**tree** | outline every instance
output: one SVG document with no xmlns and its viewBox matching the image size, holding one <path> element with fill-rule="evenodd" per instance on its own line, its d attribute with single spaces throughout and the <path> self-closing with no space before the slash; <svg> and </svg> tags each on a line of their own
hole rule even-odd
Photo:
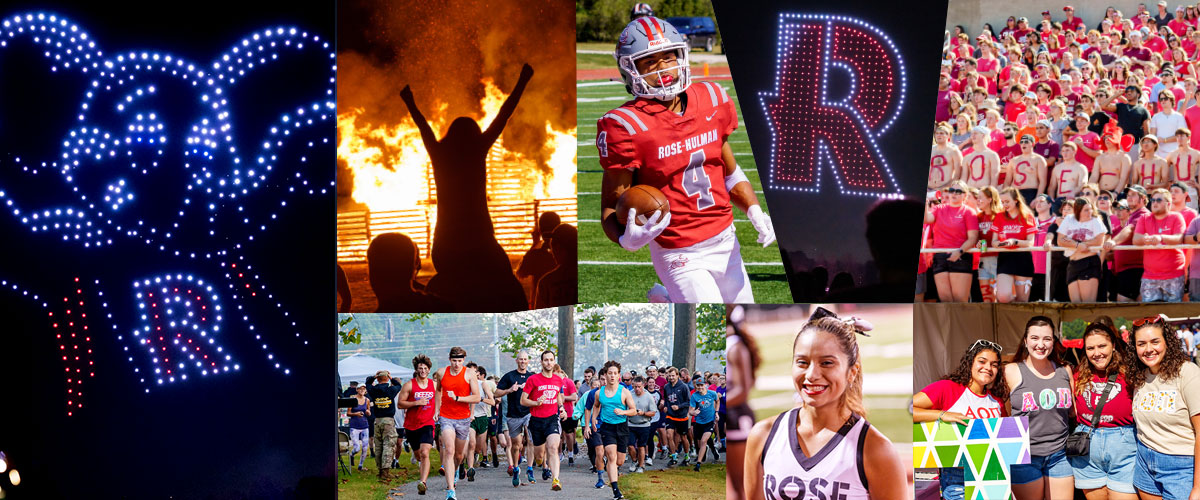
<svg viewBox="0 0 1200 500">
<path fill-rule="evenodd" d="M 726 328 L 726 307 L 722 304 L 699 304 L 696 308 L 696 314 L 697 346 L 701 353 L 706 354 L 717 353 L 715 357 L 722 366 L 726 365 L 726 359 L 724 355 L 726 346 L 725 336 Z"/>
</svg>

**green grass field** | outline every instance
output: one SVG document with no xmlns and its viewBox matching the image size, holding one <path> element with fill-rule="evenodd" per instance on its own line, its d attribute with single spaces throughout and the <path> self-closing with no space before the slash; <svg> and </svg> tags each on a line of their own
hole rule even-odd
<svg viewBox="0 0 1200 500">
<path fill-rule="evenodd" d="M 726 465 L 722 464 L 705 464 L 699 473 L 695 472 L 689 467 L 680 467 L 671 469 L 647 471 L 642 474 L 630 474 L 621 477 L 620 482 L 624 496 L 631 500 L 684 499 L 724 498 L 724 490 L 726 479 Z"/>
<path fill-rule="evenodd" d="M 383 500 L 388 498 L 388 493 L 391 488 L 406 483 L 420 479 L 419 467 L 411 464 L 408 460 L 412 453 L 402 453 L 400 457 L 400 467 L 391 470 L 392 481 L 387 484 L 382 483 L 377 480 L 377 470 L 374 458 L 369 455 L 364 463 L 365 471 L 359 471 L 352 466 L 352 474 L 348 476 L 338 473 L 338 500 Z M 442 481 L 442 476 L 437 475 L 437 470 L 440 465 L 440 455 L 436 452 L 430 452 L 430 459 L 431 466 L 429 479 L 427 483 L 440 492 L 444 484 L 436 481 Z M 356 467 L 358 458 L 356 455 L 354 464 Z M 348 459 L 344 458 L 350 466 Z"/>
<path fill-rule="evenodd" d="M 605 113 L 625 102 L 629 97 L 621 85 L 578 86 L 578 123 L 579 127 L 578 186 L 580 243 L 579 252 L 579 298 L 581 302 L 646 302 L 645 294 L 658 279 L 650 262 L 649 250 L 645 248 L 632 254 L 606 238 L 599 224 L 600 195 L 602 173 L 595 146 L 596 120 Z M 777 244 L 764 248 L 755 242 L 757 234 L 741 210 L 734 209 L 736 231 L 751 280 L 756 303 L 792 303 Z M 742 125 L 729 139 L 739 164 L 754 186 L 764 210 L 769 213 L 745 129 Z M 730 81 L 719 81 L 740 107 L 740 101 Z"/>
<path fill-rule="evenodd" d="M 897 306 L 887 306 L 884 311 L 854 312 L 876 325 L 871 337 L 859 336 L 858 342 L 864 354 L 862 364 L 869 385 L 874 377 L 894 375 L 911 381 L 912 358 L 911 347 L 913 338 L 911 307 Z M 910 395 L 871 395 L 871 386 L 864 387 L 868 420 L 895 443 L 910 443 L 912 439 L 912 420 L 908 408 Z M 762 335 L 755 334 L 763 360 L 758 372 L 758 377 L 771 376 L 785 376 L 790 378 L 794 332 L 789 330 L 786 334 Z M 751 403 L 758 420 L 772 417 L 791 408 L 790 397 L 794 390 L 764 390 L 757 387 L 751 394 Z M 755 400 L 768 400 L 777 403 L 772 405 L 755 404 Z M 898 354 L 907 349 L 908 355 Z"/>
</svg>

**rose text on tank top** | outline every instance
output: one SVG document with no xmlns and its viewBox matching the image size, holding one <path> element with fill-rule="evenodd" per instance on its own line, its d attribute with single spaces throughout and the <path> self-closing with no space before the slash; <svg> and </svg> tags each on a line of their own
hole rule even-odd
<svg viewBox="0 0 1200 500">
<path fill-rule="evenodd" d="M 773 425 L 764 446 L 761 458 L 764 476 L 763 481 L 764 496 L 768 500 L 795 500 L 809 498 L 818 498 L 848 500 L 865 500 L 869 498 L 867 490 L 868 486 L 863 463 L 863 448 L 869 424 L 865 419 L 854 414 L 823 447 L 811 456 L 806 456 L 800 447 L 796 429 L 797 417 L 802 408 L 794 408 L 777 419 Z"/>
<path fill-rule="evenodd" d="M 418 407 L 411 407 L 406 411 L 403 425 L 406 430 L 416 430 L 422 427 L 434 425 L 434 416 L 435 404 L 434 400 L 436 393 L 434 382 L 426 378 L 424 386 L 419 387 L 415 378 L 411 383 L 412 389 L 406 401 L 417 401 L 421 399 L 428 399 L 429 402 L 425 405 Z"/>
<path fill-rule="evenodd" d="M 471 395 L 471 385 L 466 379 L 467 370 L 463 367 L 458 374 L 451 374 L 451 368 L 447 368 L 440 382 L 442 389 L 442 398 L 440 412 L 440 416 L 449 419 L 465 419 L 471 417 L 471 409 L 469 404 L 455 401 L 448 393 L 453 392 L 456 397 L 465 397 Z"/>
<path fill-rule="evenodd" d="M 1012 391 L 1010 397 L 1012 417 L 1027 416 L 1029 423 L 1030 451 L 1032 455 L 1047 456 L 1064 448 L 1069 429 L 1069 418 L 1074 396 L 1071 387 L 1071 380 L 1065 367 L 1057 366 L 1051 378 L 1043 379 L 1036 375 L 1023 361 L 1018 364 L 1022 380 Z"/>
</svg>

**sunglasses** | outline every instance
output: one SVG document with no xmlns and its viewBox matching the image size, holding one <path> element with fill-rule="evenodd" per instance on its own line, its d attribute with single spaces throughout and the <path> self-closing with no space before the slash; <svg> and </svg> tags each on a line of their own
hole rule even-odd
<svg viewBox="0 0 1200 500">
<path fill-rule="evenodd" d="M 981 346 L 984 348 L 992 349 L 998 352 L 1002 352 L 1003 350 L 1002 346 L 994 342 L 982 339 L 979 339 L 973 344 L 969 350 L 974 350 Z"/>
<path fill-rule="evenodd" d="M 1168 200 L 1165 199 L 1160 197 L 1156 197 L 1151 200 L 1154 203 L 1166 203 Z"/>
<path fill-rule="evenodd" d="M 1080 194 L 1083 196 L 1094 196 L 1095 194 L 1095 193 L 1088 191 L 1084 191 Z"/>
<path fill-rule="evenodd" d="M 962 189 L 958 188 L 948 188 L 944 191 L 949 194 L 962 194 L 966 192 Z"/>
<path fill-rule="evenodd" d="M 1165 323 L 1165 322 L 1161 316 L 1153 316 L 1151 317 L 1146 317 L 1135 321 L 1131 324 L 1136 328 L 1150 324 L 1150 325 L 1154 324 Z"/>
<path fill-rule="evenodd" d="M 1107 195 L 1102 195 L 1098 197 L 1098 200 L 1109 201 L 1111 201 L 1111 197 Z"/>
</svg>

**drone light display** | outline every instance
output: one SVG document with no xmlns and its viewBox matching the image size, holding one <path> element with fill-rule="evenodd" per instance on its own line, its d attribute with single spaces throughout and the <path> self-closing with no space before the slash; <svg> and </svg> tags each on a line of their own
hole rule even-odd
<svg viewBox="0 0 1200 500">
<path fill-rule="evenodd" d="M 271 243 L 255 241 L 287 212 L 289 202 L 332 194 L 333 168 L 310 161 L 318 147 L 333 158 L 335 55 L 328 41 L 297 27 L 270 27 L 247 34 L 207 64 L 160 51 L 144 50 L 107 53 L 79 24 L 50 13 L 24 13 L 0 18 L 0 49 L 26 50 L 29 42 L 47 59 L 49 72 L 79 77 L 87 83 L 80 103 L 58 144 L 59 151 L 33 161 L 16 157 L 17 171 L 33 179 L 58 175 L 67 187 L 56 199 L 22 198 L 20 189 L 0 190 L 2 207 L 29 232 L 31 245 L 66 245 L 71 253 L 110 249 L 157 252 L 173 265 L 128 276 L 133 286 L 116 292 L 128 294 L 137 310 L 111 310 L 100 281 L 83 273 L 60 292 L 38 294 L 0 276 L 0 286 L 34 301 L 45 310 L 58 343 L 66 378 L 68 415 L 83 408 L 85 381 L 95 376 L 97 341 L 117 340 L 145 389 L 241 370 L 239 357 L 223 344 L 232 335 L 249 336 L 263 351 L 267 364 L 285 374 L 290 373 L 255 326 L 265 323 L 306 345 L 282 298 L 267 290 L 263 276 L 247 259 L 247 250 Z M 322 61 L 310 70 L 322 80 L 322 91 L 273 119 L 264 130 L 240 130 L 235 116 L 256 113 L 253 101 L 236 106 L 232 94 L 243 80 L 276 62 L 306 57 Z M 186 127 L 174 126 L 166 117 L 183 104 L 192 114 Z M 16 68 L 3 72 L 8 77 L 34 69 Z M 105 331 L 96 333 L 97 319 L 103 319 Z"/>
<path fill-rule="evenodd" d="M 841 194 L 887 198 L 903 197 L 877 141 L 896 119 L 903 106 L 906 86 L 904 64 L 896 46 L 886 34 L 866 22 L 847 16 L 781 13 L 779 24 L 774 91 L 758 94 L 771 131 L 770 167 L 766 185 L 773 189 L 820 193 L 823 169 L 831 172 Z M 831 99 L 831 75 L 842 71 L 850 80 L 845 98 Z"/>
</svg>

